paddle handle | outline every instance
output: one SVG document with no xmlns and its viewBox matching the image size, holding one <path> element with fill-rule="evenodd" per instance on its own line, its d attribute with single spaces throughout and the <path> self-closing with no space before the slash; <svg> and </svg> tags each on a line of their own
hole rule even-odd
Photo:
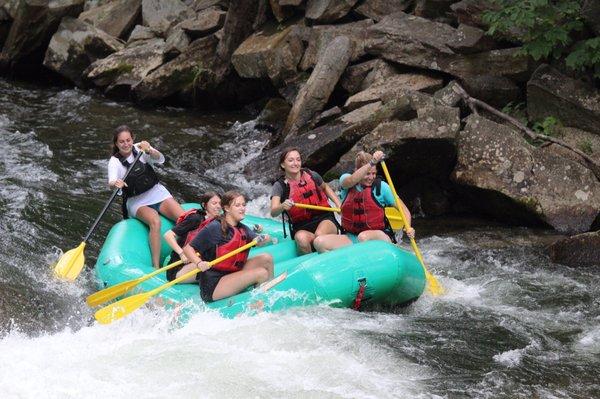
<svg viewBox="0 0 600 399">
<path fill-rule="evenodd" d="M 325 211 L 336 212 L 341 212 L 340 208 L 336 208 L 320 206 L 308 204 L 298 203 L 294 203 L 294 206 L 301 208 L 313 210 Z"/>
<path fill-rule="evenodd" d="M 120 189 L 116 188 L 113 192 L 109 199 L 105 204 L 102 210 L 95 220 L 92 225 L 87 232 L 83 239 L 83 243 L 87 241 L 97 226 L 100 220 L 104 215 L 116 197 Z M 143 154 L 143 151 L 139 151 L 138 155 L 135 158 L 133 162 L 127 171 L 123 178 L 124 181 L 128 176 L 135 165 Z"/>
</svg>

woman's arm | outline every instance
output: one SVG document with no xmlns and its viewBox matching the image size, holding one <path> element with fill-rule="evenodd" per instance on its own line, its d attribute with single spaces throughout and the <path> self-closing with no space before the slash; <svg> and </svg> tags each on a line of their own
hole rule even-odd
<svg viewBox="0 0 600 399">
<path fill-rule="evenodd" d="M 164 155 L 159 151 L 151 146 L 148 141 L 142 141 L 136 144 L 136 148 L 140 150 L 144 151 L 144 160 L 152 163 L 153 164 L 160 164 L 164 163 L 165 159 Z"/>
<path fill-rule="evenodd" d="M 321 186 L 320 187 L 327 196 L 335 205 L 335 207 L 340 208 L 341 206 L 341 200 L 333 190 L 327 183 L 323 182 Z"/>
<path fill-rule="evenodd" d="M 177 242 L 177 235 L 172 230 L 168 230 L 163 236 L 170 247 L 177 253 L 184 264 L 187 263 L 187 258 L 182 249 Z"/>
</svg>

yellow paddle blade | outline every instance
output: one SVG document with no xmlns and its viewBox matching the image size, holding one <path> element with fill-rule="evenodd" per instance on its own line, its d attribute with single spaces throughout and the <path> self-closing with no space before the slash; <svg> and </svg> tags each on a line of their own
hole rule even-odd
<svg viewBox="0 0 600 399">
<path fill-rule="evenodd" d="M 125 316 L 137 309 L 146 303 L 151 296 L 151 291 L 130 296 L 112 304 L 102 308 L 95 313 L 95 319 L 102 324 L 108 324 Z"/>
<path fill-rule="evenodd" d="M 440 295 L 444 293 L 444 289 L 436 278 L 430 273 L 426 267 L 420 251 L 417 245 L 415 240 L 411 237 L 411 245 L 415 254 L 422 266 L 425 273 L 426 278 L 427 282 L 427 286 L 430 292 L 435 296 Z"/>
<path fill-rule="evenodd" d="M 404 226 L 404 222 L 401 214 L 396 208 L 392 207 L 386 207 L 385 210 L 386 217 L 387 217 L 393 230 L 395 231 L 400 230 L 402 230 Z"/>
<path fill-rule="evenodd" d="M 114 286 L 106 288 L 88 296 L 86 300 L 87 304 L 91 307 L 97 306 L 123 295 L 137 285 L 160 273 L 164 272 L 174 267 L 181 265 L 183 262 L 179 260 L 138 278 L 123 282 Z"/>
<path fill-rule="evenodd" d="M 131 289 L 140 283 L 139 278 L 134 280 L 126 281 L 111 287 L 102 290 L 90 295 L 86 298 L 86 302 L 90 307 L 94 307 L 114 299 L 123 295 Z"/>
<path fill-rule="evenodd" d="M 73 281 L 78 277 L 84 265 L 85 258 L 83 252 L 86 244 L 83 241 L 79 246 L 64 253 L 58 260 L 54 269 L 54 272 L 56 276 L 62 279 Z"/>
</svg>

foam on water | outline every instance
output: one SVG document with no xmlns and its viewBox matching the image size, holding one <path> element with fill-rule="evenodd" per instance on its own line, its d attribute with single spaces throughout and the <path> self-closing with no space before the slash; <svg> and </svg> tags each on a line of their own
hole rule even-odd
<svg viewBox="0 0 600 399">
<path fill-rule="evenodd" d="M 401 358 L 391 350 L 370 340 L 369 331 L 396 331 L 403 326 L 399 316 L 385 315 L 364 315 L 351 311 L 326 308 L 314 308 L 276 315 L 266 314 L 229 320 L 209 311 L 195 315 L 186 326 L 172 330 L 169 315 L 144 309 L 108 326 L 94 325 L 75 331 L 68 330 L 31 339 L 14 331 L 0 341 L 0 391 L 9 397 L 29 397 L 38 396 L 50 398 L 109 397 L 117 398 L 142 397 L 324 397 L 359 398 L 432 397 L 424 393 L 420 381 L 428 378 L 430 372 L 427 368 Z"/>
</svg>

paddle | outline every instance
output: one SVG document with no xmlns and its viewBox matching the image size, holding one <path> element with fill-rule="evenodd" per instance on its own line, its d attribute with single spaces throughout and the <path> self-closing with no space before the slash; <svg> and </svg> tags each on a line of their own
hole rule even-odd
<svg viewBox="0 0 600 399">
<path fill-rule="evenodd" d="M 386 207 L 385 210 L 386 216 L 390 222 L 390 224 L 393 230 L 401 230 L 404 226 L 403 220 L 404 220 L 397 209 L 392 207 Z M 340 208 L 326 207 L 314 205 L 298 203 L 294 203 L 293 205 L 301 208 L 315 210 L 324 211 L 328 211 L 340 213 L 341 212 Z"/>
<path fill-rule="evenodd" d="M 158 274 L 171 269 L 180 265 L 184 262 L 179 260 L 145 275 L 135 279 L 126 281 L 116 285 L 106 288 L 88 296 L 86 300 L 87 304 L 91 307 L 94 307 L 123 295 L 134 287 L 143 282 Z"/>
<path fill-rule="evenodd" d="M 416 255 L 424 270 L 430 292 L 435 295 L 439 295 L 443 293 L 443 289 L 437 280 L 427 269 L 424 262 L 420 251 L 414 239 L 415 238 L 410 238 L 412 248 Z M 388 170 L 385 161 L 381 161 L 381 165 L 388 184 L 389 185 L 396 202 L 396 205 L 403 222 L 406 226 L 406 230 L 411 229 L 407 219 L 405 216 L 402 205 L 398 196 L 396 192 Z"/>
<path fill-rule="evenodd" d="M 95 317 L 98 322 L 102 324 L 108 324 L 127 315 L 145 304 L 151 297 L 168 288 L 197 274 L 200 270 L 196 269 L 190 271 L 182 276 L 160 286 L 150 291 L 130 296 L 102 308 L 95 313 Z M 248 249 L 257 244 L 256 240 L 253 241 L 214 260 L 208 263 L 211 267 L 220 262 Z"/>
<path fill-rule="evenodd" d="M 54 271 L 55 275 L 58 277 L 68 281 L 74 281 L 80 273 L 84 265 L 85 258 L 83 252 L 88 239 L 97 226 L 100 220 L 116 197 L 118 192 L 120 189 L 116 188 L 100 213 L 84 237 L 79 246 L 66 252 L 60 257 L 55 266 Z M 140 151 L 122 179 L 125 180 L 143 153 L 143 151 Z"/>
</svg>

